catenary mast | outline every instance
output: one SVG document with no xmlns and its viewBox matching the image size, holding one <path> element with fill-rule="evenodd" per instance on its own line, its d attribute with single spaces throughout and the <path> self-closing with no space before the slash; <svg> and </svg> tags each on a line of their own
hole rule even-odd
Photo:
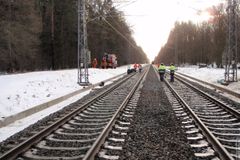
<svg viewBox="0 0 240 160">
<path fill-rule="evenodd" d="M 237 81 L 237 52 L 238 30 L 238 4 L 237 0 L 228 0 L 228 5 L 227 10 L 226 8 L 228 18 L 227 25 L 227 47 L 223 56 L 223 63 L 225 66 L 225 81 L 228 82 L 233 82 Z"/>
<path fill-rule="evenodd" d="M 87 36 L 86 19 L 86 15 L 85 0 L 78 0 L 78 84 L 84 86 L 85 86 L 89 85 L 88 62 L 88 54 Z"/>
</svg>

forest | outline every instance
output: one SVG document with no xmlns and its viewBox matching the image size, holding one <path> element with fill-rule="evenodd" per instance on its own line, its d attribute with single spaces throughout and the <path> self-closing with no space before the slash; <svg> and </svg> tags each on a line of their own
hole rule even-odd
<svg viewBox="0 0 240 160">
<path fill-rule="evenodd" d="M 0 0 L 0 72 L 20 72 L 42 70 L 53 70 L 71 68 L 77 68 L 77 23 L 77 0 Z M 91 59 L 96 58 L 100 61 L 104 53 L 109 53 L 116 54 L 118 58 L 118 64 L 121 65 L 128 64 L 136 62 L 140 63 L 144 63 L 148 62 L 147 57 L 142 48 L 138 46 L 132 36 L 133 31 L 127 23 L 122 12 L 116 8 L 111 0 L 86 0 L 87 18 L 88 47 L 91 53 Z"/>
<path fill-rule="evenodd" d="M 222 62 L 224 53 L 226 51 L 227 37 L 226 39 L 227 33 L 227 17 L 226 10 L 223 4 L 209 8 L 206 10 L 211 14 L 211 18 L 207 21 L 202 22 L 197 24 L 190 21 L 188 22 L 176 22 L 173 29 L 171 31 L 166 44 L 161 48 L 158 54 L 155 58 L 154 63 L 165 63 L 167 64 L 174 63 L 177 65 L 186 64 L 191 64 L 196 65 L 198 64 L 215 65 L 222 68 L 223 64 Z M 238 54 L 238 63 L 240 59 L 240 57 Z"/>
</svg>

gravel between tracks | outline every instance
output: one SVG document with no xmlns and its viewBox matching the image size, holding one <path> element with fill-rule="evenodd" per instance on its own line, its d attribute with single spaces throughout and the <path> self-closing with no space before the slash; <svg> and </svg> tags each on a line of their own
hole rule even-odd
<svg viewBox="0 0 240 160">
<path fill-rule="evenodd" d="M 137 159 L 142 160 L 152 159 L 153 160 L 180 160 L 195 159 L 192 151 L 188 142 L 185 134 L 181 128 L 181 124 L 174 114 L 171 105 L 168 100 L 158 79 L 152 67 L 151 67 L 146 79 L 143 87 L 141 91 L 141 96 L 137 106 L 133 120 L 126 139 L 120 159 L 137 160 Z"/>
</svg>

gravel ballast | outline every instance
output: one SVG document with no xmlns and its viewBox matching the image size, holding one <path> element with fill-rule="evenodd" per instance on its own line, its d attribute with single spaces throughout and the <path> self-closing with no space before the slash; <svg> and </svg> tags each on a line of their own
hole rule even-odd
<svg viewBox="0 0 240 160">
<path fill-rule="evenodd" d="M 180 121 L 176 117 L 162 87 L 161 83 L 158 78 L 152 66 L 151 67 L 143 86 L 137 108 L 136 108 L 134 117 L 125 142 L 120 158 L 121 160 L 126 159 L 134 160 L 138 159 L 145 160 L 149 159 L 156 160 L 180 160 L 194 159 L 194 155 L 189 145 L 185 134 L 181 127 Z"/>
</svg>

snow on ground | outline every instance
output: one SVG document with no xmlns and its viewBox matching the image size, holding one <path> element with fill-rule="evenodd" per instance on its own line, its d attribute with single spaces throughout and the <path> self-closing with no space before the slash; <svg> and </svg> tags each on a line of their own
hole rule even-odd
<svg viewBox="0 0 240 160">
<path fill-rule="evenodd" d="M 6 117 L 17 113 L 43 103 L 54 99 L 72 92 L 83 88 L 77 84 L 77 72 L 76 68 L 71 70 L 52 71 L 34 72 L 26 73 L 22 74 L 4 75 L 0 76 L 0 86 L 1 90 L 0 95 L 0 104 L 1 108 L 0 117 Z M 94 84 L 113 77 L 122 73 L 126 73 L 127 69 L 127 66 L 121 67 L 115 69 L 95 69 L 89 68 L 89 79 L 90 83 Z"/>
<path fill-rule="evenodd" d="M 33 72 L 21 74 L 3 75 L 0 76 L 0 86 L 1 90 L 0 95 L 0 119 L 17 113 L 51 100 L 83 88 L 77 84 L 77 72 L 76 68 L 71 70 L 49 71 L 37 72 Z M 55 112 L 76 101 L 84 96 L 90 92 L 90 90 L 72 97 L 65 101 L 48 108 L 25 118 L 17 121 L 5 127 L 0 128 L 0 142 L 4 140 L 14 134 L 20 131 L 48 115 Z M 127 68 L 130 66 L 124 66 L 114 69 L 97 69 L 89 68 L 89 79 L 90 83 L 94 84 L 127 72 Z"/>
<path fill-rule="evenodd" d="M 22 111 L 37 105 L 51 100 L 67 94 L 82 88 L 77 84 L 77 69 L 72 70 L 50 71 L 37 72 L 23 73 L 25 74 L 1 75 L 0 78 L 0 118 L 15 114 Z M 48 115 L 55 112 L 76 101 L 91 91 L 86 91 L 69 99 L 30 116 L 26 118 L 17 121 L 5 127 L 0 128 L 0 142 L 4 140 L 14 134 L 20 131 Z M 195 66 L 191 66 L 187 67 L 179 67 L 177 71 L 211 83 L 217 84 L 217 80 L 223 79 L 224 69 L 202 68 L 198 68 Z M 94 84 L 123 73 L 126 73 L 128 66 L 123 66 L 116 69 L 89 69 L 89 79 L 90 83 Z M 240 91 L 240 81 L 226 86 L 233 90 L 239 93 Z"/>
<path fill-rule="evenodd" d="M 200 68 L 197 66 L 190 66 L 186 67 L 178 67 L 177 73 L 178 72 L 183 73 L 192 77 L 205 81 L 209 83 L 214 83 L 212 84 L 218 85 L 222 87 L 226 87 L 226 88 L 234 91 L 238 93 L 240 93 L 240 78 L 238 75 L 238 82 L 234 82 L 229 84 L 228 86 L 224 86 L 218 83 L 218 81 L 224 79 L 224 74 L 225 70 L 220 68 Z M 240 70 L 238 70 L 238 73 L 240 73 Z"/>
<path fill-rule="evenodd" d="M 70 98 L 65 101 L 62 102 L 48 108 L 20 120 L 15 121 L 15 122 L 10 124 L 10 125 L 0 128 L 0 142 L 4 140 L 18 132 L 22 130 L 35 123 L 39 120 L 61 109 L 70 104 L 75 102 L 81 98 L 86 95 L 90 92 L 90 90 Z"/>
</svg>

